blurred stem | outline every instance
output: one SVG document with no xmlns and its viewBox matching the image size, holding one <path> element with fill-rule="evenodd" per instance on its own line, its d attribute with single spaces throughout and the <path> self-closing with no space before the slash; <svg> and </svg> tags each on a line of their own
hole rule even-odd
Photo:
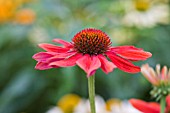
<svg viewBox="0 0 170 113">
<path fill-rule="evenodd" d="M 166 96 L 162 96 L 161 101 L 160 99 L 161 111 L 160 113 L 165 113 L 164 110 L 165 112 L 166 100 Z"/>
<path fill-rule="evenodd" d="M 169 10 L 169 14 L 170 12 L 170 0 L 168 0 Z M 170 20 L 170 17 L 169 18 Z"/>
<path fill-rule="evenodd" d="M 91 113 L 96 113 L 95 106 L 95 75 L 93 75 L 88 78 L 88 83 L 89 95 L 89 99 L 90 103 Z"/>
</svg>

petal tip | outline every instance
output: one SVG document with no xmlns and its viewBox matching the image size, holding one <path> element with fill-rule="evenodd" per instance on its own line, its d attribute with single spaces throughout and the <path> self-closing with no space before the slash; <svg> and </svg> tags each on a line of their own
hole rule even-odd
<svg viewBox="0 0 170 113">
<path fill-rule="evenodd" d="M 148 56 L 148 58 L 152 57 L 152 53 L 148 52 L 146 52 Z"/>
<path fill-rule="evenodd" d="M 39 46 L 38 47 L 43 49 L 45 43 L 41 43 L 37 45 Z"/>
<path fill-rule="evenodd" d="M 58 38 L 56 38 L 51 41 L 53 42 L 57 42 L 61 39 Z"/>
<path fill-rule="evenodd" d="M 32 57 L 32 59 L 35 59 L 36 58 L 36 54 L 35 53 Z"/>
</svg>

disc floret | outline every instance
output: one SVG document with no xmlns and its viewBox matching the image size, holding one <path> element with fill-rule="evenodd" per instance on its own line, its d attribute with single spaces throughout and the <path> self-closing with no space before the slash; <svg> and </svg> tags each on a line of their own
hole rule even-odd
<svg viewBox="0 0 170 113">
<path fill-rule="evenodd" d="M 85 29 L 76 34 L 72 40 L 74 45 L 74 49 L 79 52 L 84 54 L 95 55 L 101 54 L 105 53 L 108 49 L 110 47 L 111 43 L 110 39 L 107 34 L 106 34 L 100 30 L 95 29 L 91 28 L 87 29 Z"/>
</svg>

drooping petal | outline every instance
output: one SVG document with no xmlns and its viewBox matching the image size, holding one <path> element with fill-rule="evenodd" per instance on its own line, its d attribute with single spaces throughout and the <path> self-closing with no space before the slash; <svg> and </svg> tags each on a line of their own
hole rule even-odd
<svg viewBox="0 0 170 113">
<path fill-rule="evenodd" d="M 160 113 L 160 107 L 158 103 L 153 103 L 155 102 L 149 103 L 148 103 L 144 101 L 136 99 L 130 99 L 130 103 L 137 109 L 142 112 L 147 113 Z"/>
<path fill-rule="evenodd" d="M 63 67 L 74 66 L 75 65 L 77 60 L 82 57 L 82 54 L 77 54 L 70 56 L 70 57 L 63 60 L 56 61 L 49 64 L 51 66 L 56 66 Z"/>
<path fill-rule="evenodd" d="M 35 54 L 34 54 L 32 58 L 39 62 L 45 62 L 50 58 L 54 56 L 54 53 L 50 52 L 40 52 Z"/>
<path fill-rule="evenodd" d="M 140 72 L 140 67 L 136 66 L 129 61 L 120 57 L 121 56 L 118 56 L 115 54 L 111 52 L 107 52 L 106 54 L 117 67 L 122 70 L 129 73 L 136 73 Z"/>
<path fill-rule="evenodd" d="M 92 56 L 91 60 L 91 64 L 87 74 L 89 76 L 93 75 L 97 69 L 101 67 L 101 63 L 97 56 Z"/>
<path fill-rule="evenodd" d="M 81 68 L 87 73 L 91 63 L 91 57 L 87 54 L 83 56 L 83 57 L 76 61 L 76 64 Z"/>
<path fill-rule="evenodd" d="M 87 54 L 83 56 L 83 57 L 76 61 L 76 64 L 81 68 L 87 73 L 87 77 L 88 77 L 94 74 L 97 69 L 100 68 L 101 64 L 101 63 L 97 56 L 91 56 Z"/>
<path fill-rule="evenodd" d="M 133 46 L 127 46 L 129 47 L 125 46 L 126 47 L 122 46 L 124 47 L 115 47 L 110 49 L 111 51 L 117 54 L 126 59 L 134 61 L 145 60 L 150 57 L 153 55 L 149 52 L 146 52 L 141 49 L 136 48 Z"/>
<path fill-rule="evenodd" d="M 101 63 L 101 68 L 107 75 L 110 71 L 111 73 L 115 67 L 116 69 L 116 67 L 113 63 L 109 61 L 102 55 L 98 55 L 98 57 Z"/>
<path fill-rule="evenodd" d="M 53 38 L 53 42 L 54 42 L 64 45 L 66 47 L 73 47 L 73 45 L 69 42 L 65 41 L 61 39 L 56 39 L 58 38 L 54 39 Z"/>
<path fill-rule="evenodd" d="M 40 62 L 38 62 L 35 67 L 35 69 L 41 70 L 45 70 L 48 69 L 53 68 L 51 65 L 50 67 L 48 63 Z"/>
<path fill-rule="evenodd" d="M 49 52 L 53 52 L 62 53 L 69 51 L 69 48 L 65 48 L 57 46 L 52 44 L 42 43 L 43 44 L 39 44 L 38 46 L 43 49 Z"/>
</svg>

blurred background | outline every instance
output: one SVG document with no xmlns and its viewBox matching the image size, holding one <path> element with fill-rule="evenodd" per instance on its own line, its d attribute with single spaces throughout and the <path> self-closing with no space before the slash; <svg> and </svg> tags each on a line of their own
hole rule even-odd
<svg viewBox="0 0 170 113">
<path fill-rule="evenodd" d="M 43 71 L 35 70 L 34 67 L 37 62 L 32 59 L 32 55 L 42 50 L 37 47 L 37 44 L 42 42 L 51 43 L 53 38 L 60 38 L 69 41 L 73 38 L 76 33 L 85 28 L 89 28 L 90 27 L 100 29 L 107 33 L 110 37 L 112 41 L 112 46 L 127 45 L 133 45 L 140 48 L 144 48 L 144 50 L 149 51 L 153 54 L 153 57 L 143 62 L 134 63 L 139 66 L 147 62 L 153 67 L 157 64 L 170 66 L 170 0 L 92 0 L 0 0 L 0 113 L 45 113 L 51 106 L 55 106 L 59 100 L 63 95 L 73 93 L 78 95 L 83 98 L 88 98 L 87 83 L 86 74 L 77 66 L 73 67 L 53 69 Z M 116 69 L 111 73 L 107 75 L 99 69 L 96 74 L 96 94 L 107 100 L 111 98 L 127 99 L 132 98 L 138 98 L 146 100 L 152 100 L 149 92 L 152 87 L 148 81 L 143 77 L 141 73 L 135 74 L 128 74 L 117 69 Z"/>
</svg>

